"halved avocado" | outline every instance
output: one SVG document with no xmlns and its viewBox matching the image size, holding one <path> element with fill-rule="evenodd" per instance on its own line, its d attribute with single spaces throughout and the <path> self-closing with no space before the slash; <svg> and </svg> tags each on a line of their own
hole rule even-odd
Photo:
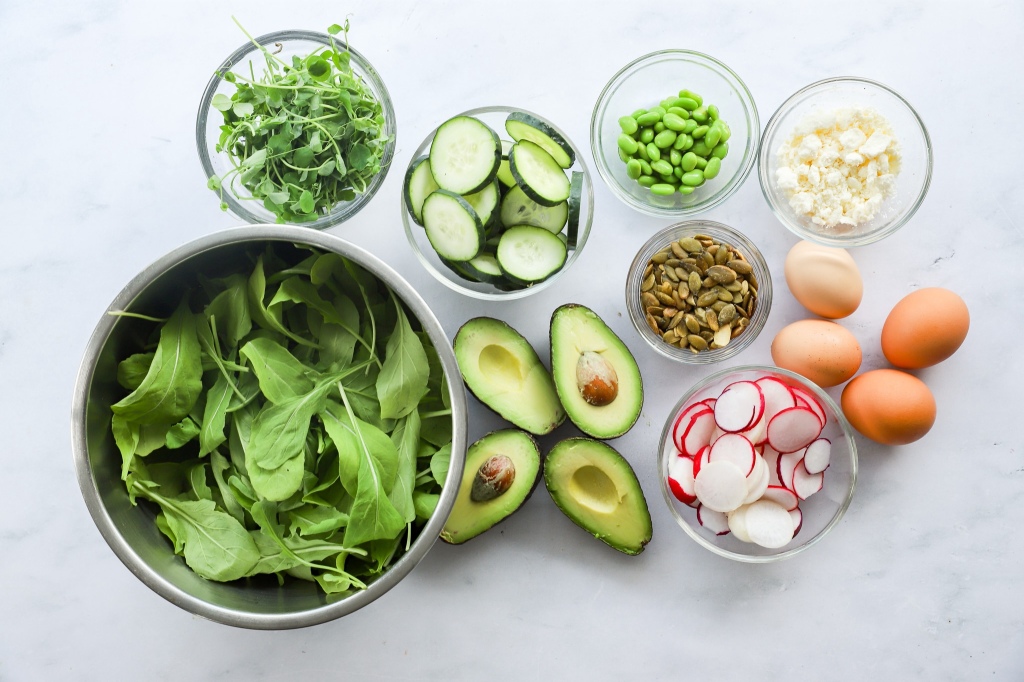
<svg viewBox="0 0 1024 682">
<path fill-rule="evenodd" d="M 641 375 L 635 359 L 622 341 L 592 310 L 577 304 L 566 304 L 556 309 L 551 317 L 550 338 L 552 373 L 558 396 L 571 421 L 585 434 L 602 439 L 616 438 L 627 432 L 638 419 L 643 403 L 643 388 Z"/>
<path fill-rule="evenodd" d="M 652 522 L 646 500 L 635 473 L 627 461 L 613 448 L 602 442 L 586 438 L 570 438 L 559 443 L 549 452 L 544 463 L 544 477 L 546 486 L 554 502 L 574 523 L 615 549 L 630 555 L 640 554 L 652 538 Z"/>
<path fill-rule="evenodd" d="M 503 418 L 522 429 L 536 435 L 543 435 L 552 431 L 564 421 L 566 415 L 556 393 L 551 375 L 527 340 L 503 321 L 487 317 L 470 319 L 459 329 L 454 340 L 454 350 L 460 370 L 467 387 L 484 404 Z"/>
<path fill-rule="evenodd" d="M 468 450 L 462 479 L 452 511 L 440 535 L 443 541 L 452 544 L 460 544 L 481 534 L 514 513 L 532 494 L 540 480 L 541 468 L 541 456 L 536 441 L 528 434 L 513 428 L 490 433 L 474 443 Z"/>
</svg>

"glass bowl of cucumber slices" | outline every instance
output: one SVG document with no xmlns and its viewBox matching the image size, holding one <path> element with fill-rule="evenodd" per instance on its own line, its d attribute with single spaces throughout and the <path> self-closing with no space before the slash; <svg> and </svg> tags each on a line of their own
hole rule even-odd
<svg viewBox="0 0 1024 682">
<path fill-rule="evenodd" d="M 598 97 L 591 120 L 591 144 L 598 171 L 614 194 L 626 204 L 648 215 L 679 217 L 700 213 L 722 203 L 740 187 L 755 165 L 758 156 L 760 125 L 754 98 L 739 76 L 719 60 L 699 52 L 671 49 L 650 53 L 629 63 L 613 76 Z"/>
<path fill-rule="evenodd" d="M 587 241 L 593 218 L 593 188 L 590 174 L 576 146 L 558 127 L 537 114 L 518 108 L 495 106 L 469 110 L 444 121 L 417 148 L 405 174 L 402 195 L 402 216 L 407 237 L 422 265 L 442 284 L 465 295 L 484 300 L 513 300 L 547 288 L 575 262 Z"/>
</svg>

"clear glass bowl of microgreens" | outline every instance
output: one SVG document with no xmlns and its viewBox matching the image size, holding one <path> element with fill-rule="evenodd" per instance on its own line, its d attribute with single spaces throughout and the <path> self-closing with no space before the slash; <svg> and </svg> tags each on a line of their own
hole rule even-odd
<svg viewBox="0 0 1024 682">
<path fill-rule="evenodd" d="M 378 191 L 389 169 L 395 148 L 396 122 L 390 96 L 380 76 L 366 58 L 348 44 L 348 23 L 343 27 L 334 25 L 325 33 L 297 30 L 280 31 L 253 38 L 233 52 L 216 70 L 206 88 L 199 109 L 196 128 L 197 148 L 210 189 L 224 209 L 251 223 L 287 223 L 325 230 L 354 216 Z"/>
<path fill-rule="evenodd" d="M 748 88 L 735 72 L 713 57 L 694 51 L 671 49 L 647 54 L 627 64 L 611 78 L 596 101 L 591 122 L 591 147 L 598 171 L 614 194 L 626 204 L 648 215 L 682 217 L 705 211 L 727 200 L 745 180 L 757 160 L 760 126 L 756 105 Z"/>
</svg>

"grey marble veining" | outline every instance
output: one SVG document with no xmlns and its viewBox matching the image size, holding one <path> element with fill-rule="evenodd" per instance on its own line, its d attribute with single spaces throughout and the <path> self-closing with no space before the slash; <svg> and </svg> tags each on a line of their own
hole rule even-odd
<svg viewBox="0 0 1024 682">
<path fill-rule="evenodd" d="M 666 3 L 640 7 L 614 2 L 352 2 L 341 5 L 252 2 L 242 4 L 0 1 L 0 224 L 6 243 L 0 251 L 0 465 L 0 680 L 181 680 L 334 678 L 389 680 L 643 679 L 786 680 L 1024 680 L 1024 438 L 1021 434 L 1024 201 L 1020 181 L 1024 5 L 1011 2 Z M 352 42 L 378 67 L 397 108 L 399 139 L 394 165 L 377 197 L 356 218 L 332 231 L 387 259 L 420 290 L 450 334 L 472 315 L 491 314 L 505 319 L 545 350 L 549 312 L 565 301 L 583 302 L 601 314 L 632 348 L 646 379 L 646 404 L 636 428 L 613 444 L 634 464 L 654 516 L 654 541 L 639 558 L 621 556 L 589 538 L 564 518 L 542 489 L 510 520 L 464 547 L 436 546 L 406 580 L 377 603 L 342 620 L 298 632 L 248 632 L 205 622 L 161 600 L 120 564 L 93 526 L 74 481 L 68 421 L 73 383 L 85 343 L 102 310 L 134 273 L 186 240 L 236 224 L 205 187 L 195 148 L 194 124 L 200 93 L 215 66 L 244 39 L 229 18 L 234 12 L 254 35 L 284 28 L 319 29 L 350 16 Z M 972 311 L 972 331 L 956 357 L 919 373 L 937 397 L 939 417 L 933 432 L 914 445 L 889 449 L 859 438 L 861 478 L 847 518 L 819 546 L 789 561 L 760 567 L 731 563 L 702 550 L 676 527 L 661 499 L 654 454 L 667 411 L 687 387 L 713 370 L 681 367 L 652 353 L 632 330 L 623 310 L 624 270 L 641 244 L 668 221 L 639 215 L 620 203 L 595 175 L 595 223 L 588 247 L 559 285 L 521 301 L 495 306 L 458 297 L 428 276 L 406 245 L 398 212 L 402 173 L 419 141 L 441 120 L 464 109 L 495 104 L 517 105 L 549 117 L 588 151 L 591 107 L 610 75 L 641 53 L 681 46 L 715 55 L 739 73 L 754 94 L 763 126 L 779 103 L 804 84 L 835 75 L 860 75 L 888 83 L 917 107 L 933 139 L 936 171 L 926 203 L 902 232 L 853 253 L 866 280 L 864 303 L 845 323 L 864 348 L 864 370 L 884 366 L 878 338 L 886 313 L 901 296 L 921 286 L 945 286 L 962 294 Z M 772 217 L 753 175 L 731 199 L 707 215 L 741 229 L 760 246 L 774 272 L 775 302 L 767 327 L 735 363 L 770 363 L 770 339 L 787 323 L 808 316 L 787 292 L 780 265 L 795 239 Z M 474 403 L 470 437 L 500 426 L 498 419 Z"/>
</svg>

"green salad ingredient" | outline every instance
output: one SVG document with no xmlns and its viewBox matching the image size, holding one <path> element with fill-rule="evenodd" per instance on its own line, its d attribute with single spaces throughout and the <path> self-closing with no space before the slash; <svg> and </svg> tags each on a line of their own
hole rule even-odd
<svg viewBox="0 0 1024 682">
<path fill-rule="evenodd" d="M 701 96 L 685 88 L 650 109 L 640 109 L 619 119 L 620 133 L 617 140 L 619 157 L 626 165 L 627 176 L 657 196 L 669 196 L 677 192 L 686 195 L 717 176 L 729 150 L 728 140 L 731 136 L 730 127 L 720 118 L 718 106 L 705 104 Z"/>
<path fill-rule="evenodd" d="M 328 30 L 332 43 L 303 57 L 293 56 L 287 61 L 256 42 L 239 24 L 246 36 L 258 47 L 267 67 L 258 77 L 250 62 L 248 77 L 235 71 L 221 72 L 220 77 L 236 86 L 234 94 L 215 94 L 211 105 L 222 113 L 224 121 L 215 151 L 227 153 L 233 166 L 226 174 L 209 178 L 208 187 L 221 195 L 221 209 L 228 209 L 222 195 L 226 187 L 240 200 L 258 201 L 282 223 L 309 223 L 327 214 L 337 203 L 350 201 L 366 190 L 374 176 L 381 172 L 386 145 L 392 138 L 386 135 L 384 109 L 372 90 L 352 68 L 347 36 L 349 25 L 332 25 Z M 344 46 L 339 47 L 332 36 L 345 32 Z M 236 182 L 246 190 L 239 192 Z"/>
<path fill-rule="evenodd" d="M 122 475 L 133 505 L 141 498 L 157 505 L 156 524 L 195 573 L 210 580 L 229 581 L 267 573 L 314 581 L 329 595 L 360 589 L 402 554 L 435 508 L 451 455 L 452 423 L 448 389 L 439 358 L 427 334 L 418 329 L 395 294 L 371 274 L 337 254 L 282 243 L 251 254 L 252 268 L 202 283 L 184 296 L 167 320 L 133 313 L 133 324 L 152 327 L 150 342 L 119 362 L 116 380 L 128 393 L 111 407 L 112 436 L 122 456 Z"/>
</svg>

